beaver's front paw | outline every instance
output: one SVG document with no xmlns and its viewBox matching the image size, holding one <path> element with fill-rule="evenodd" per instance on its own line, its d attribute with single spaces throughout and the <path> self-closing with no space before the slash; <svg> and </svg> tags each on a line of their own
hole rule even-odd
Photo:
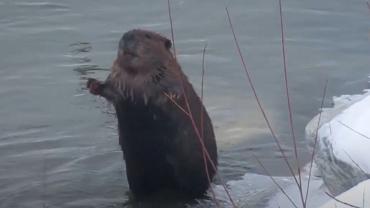
<svg viewBox="0 0 370 208">
<path fill-rule="evenodd" d="M 102 87 L 102 83 L 99 81 L 93 78 L 89 78 L 87 82 L 87 88 L 89 89 L 90 93 L 94 94 L 95 95 L 99 95 L 101 91 Z"/>
</svg>

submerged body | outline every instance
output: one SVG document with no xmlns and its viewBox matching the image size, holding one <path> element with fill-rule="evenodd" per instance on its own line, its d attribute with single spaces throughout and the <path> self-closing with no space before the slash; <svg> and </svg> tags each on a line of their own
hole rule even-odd
<svg viewBox="0 0 370 208">
<path fill-rule="evenodd" d="M 195 197 L 203 195 L 209 187 L 210 183 L 216 172 L 217 164 L 217 149 L 211 121 L 200 99 L 182 71 L 175 58 L 170 51 L 171 43 L 168 39 L 156 33 L 142 30 L 133 30 L 124 34 L 120 41 L 117 58 L 107 79 L 103 83 L 94 79 L 89 79 L 87 85 L 91 93 L 104 97 L 115 106 L 118 121 L 119 133 L 119 142 L 121 146 L 126 164 L 126 171 L 131 191 L 138 197 L 149 195 L 162 189 L 172 189 L 191 197 Z"/>
</svg>

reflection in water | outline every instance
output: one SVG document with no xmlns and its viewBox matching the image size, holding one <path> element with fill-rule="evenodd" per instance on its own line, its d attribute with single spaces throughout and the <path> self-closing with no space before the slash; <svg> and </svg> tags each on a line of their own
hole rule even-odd
<svg viewBox="0 0 370 208">
<path fill-rule="evenodd" d="M 69 46 L 75 48 L 71 50 L 71 53 L 76 54 L 90 52 L 92 48 L 91 44 L 88 42 L 79 42 L 75 43 L 69 44 L 71 45 Z"/>
<path fill-rule="evenodd" d="M 105 68 L 99 66 L 94 64 L 90 64 L 92 60 L 88 57 L 89 53 L 92 49 L 92 47 L 90 43 L 86 42 L 78 42 L 76 43 L 70 44 L 71 50 L 70 50 L 72 61 L 76 63 L 73 70 L 79 73 L 81 77 L 82 80 L 86 80 L 88 77 L 85 76 L 90 75 L 95 73 L 95 71 L 109 71 L 109 69 Z"/>
<path fill-rule="evenodd" d="M 14 2 L 14 6 L 15 5 L 19 7 L 23 7 L 27 8 L 28 7 L 33 7 L 39 9 L 47 9 L 58 10 L 65 11 L 71 9 L 67 6 L 69 5 L 59 3 L 47 2 Z"/>
</svg>

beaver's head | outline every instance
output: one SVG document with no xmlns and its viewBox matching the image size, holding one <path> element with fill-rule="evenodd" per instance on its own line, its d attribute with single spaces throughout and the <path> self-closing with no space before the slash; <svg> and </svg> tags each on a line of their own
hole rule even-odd
<svg viewBox="0 0 370 208">
<path fill-rule="evenodd" d="M 136 29 L 126 32 L 120 40 L 118 50 L 117 57 L 113 65 L 111 73 L 107 81 L 112 83 L 115 88 L 126 98 L 137 99 L 142 97 L 146 101 L 151 98 L 163 95 L 163 92 L 171 94 L 175 94 L 179 93 L 180 82 L 178 78 L 184 74 L 181 71 L 180 67 L 171 51 L 172 44 L 170 40 L 154 32 Z"/>
<path fill-rule="evenodd" d="M 133 75 L 138 74 L 152 73 L 153 67 L 160 67 L 170 61 L 174 58 L 170 50 L 172 45 L 171 41 L 164 37 L 160 35 L 153 32 L 141 30 L 132 30 L 124 34 L 119 43 L 119 46 L 117 59 L 117 63 L 120 67 Z"/>
</svg>

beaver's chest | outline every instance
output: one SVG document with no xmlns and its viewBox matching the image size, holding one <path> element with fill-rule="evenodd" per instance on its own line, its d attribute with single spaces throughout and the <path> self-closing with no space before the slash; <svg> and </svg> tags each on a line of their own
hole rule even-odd
<svg viewBox="0 0 370 208">
<path fill-rule="evenodd" d="M 137 154 L 142 153 L 149 157 L 152 154 L 161 154 L 170 150 L 172 144 L 176 138 L 177 131 L 181 131 L 178 124 L 178 120 L 174 119 L 169 109 L 158 107 L 149 103 L 150 104 L 127 102 L 122 102 L 118 105 L 116 105 L 116 111 L 118 122 L 119 134 L 120 136 L 119 141 L 123 151 L 127 151 L 137 153 Z"/>
</svg>

